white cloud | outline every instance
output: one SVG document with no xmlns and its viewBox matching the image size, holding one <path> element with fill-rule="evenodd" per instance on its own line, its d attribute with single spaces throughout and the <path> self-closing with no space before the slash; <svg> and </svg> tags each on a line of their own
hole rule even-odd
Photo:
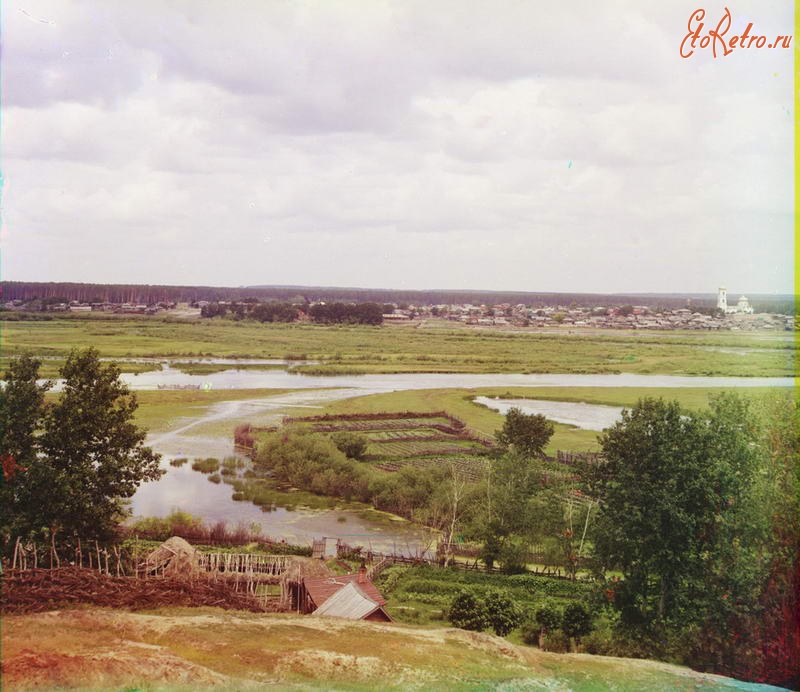
<svg viewBox="0 0 800 692">
<path fill-rule="evenodd" d="M 672 3 L 666 8 L 619 0 L 547 8 L 529 3 L 349 3 L 154 2 L 9 2 L 3 4 L 4 279 L 234 284 L 271 283 L 585 291 L 712 291 L 719 281 L 747 292 L 791 291 L 792 131 L 792 52 L 753 50 L 714 60 L 707 51 L 682 61 L 677 49 L 694 6 Z M 740 8 L 761 32 L 791 32 L 791 15 L 783 6 L 749 2 Z M 721 16 L 721 8 L 707 7 L 709 17 Z"/>
</svg>

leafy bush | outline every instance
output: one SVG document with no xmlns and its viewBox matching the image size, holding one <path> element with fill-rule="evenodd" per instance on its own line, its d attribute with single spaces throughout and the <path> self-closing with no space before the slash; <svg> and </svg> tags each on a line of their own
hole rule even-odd
<svg viewBox="0 0 800 692">
<path fill-rule="evenodd" d="M 171 460 L 170 461 L 170 465 L 177 468 L 181 467 L 188 462 L 188 459 L 184 457 L 178 457 L 180 458 L 175 458 Z"/>
<path fill-rule="evenodd" d="M 613 631 L 607 627 L 595 629 L 582 638 L 580 652 L 596 655 L 617 655 L 618 648 Z"/>
<path fill-rule="evenodd" d="M 486 609 L 484 604 L 476 598 L 472 592 L 463 590 L 455 597 L 451 603 L 449 611 L 449 620 L 452 625 L 459 628 L 475 631 L 480 631 L 486 628 L 489 623 Z"/>
<path fill-rule="evenodd" d="M 396 567 L 391 567 L 383 571 L 379 576 L 379 584 L 383 593 L 392 593 L 397 587 L 400 580 L 404 578 L 409 570 L 409 568 L 404 566 L 398 566 Z"/>
<path fill-rule="evenodd" d="M 509 575 L 524 573 L 526 570 L 527 548 L 512 541 L 506 541 L 500 549 L 498 559 L 503 573 Z"/>
<path fill-rule="evenodd" d="M 562 619 L 562 627 L 565 634 L 569 637 L 573 637 L 577 640 L 592 631 L 592 617 L 586 606 L 582 602 L 574 601 L 565 606 Z"/>
<path fill-rule="evenodd" d="M 551 604 L 545 604 L 537 609 L 534 614 L 534 620 L 541 630 L 546 632 L 558 629 L 562 624 L 563 620 L 563 616 L 561 611 Z"/>
<path fill-rule="evenodd" d="M 208 480 L 213 483 L 218 484 L 221 482 L 221 476 L 217 473 L 215 473 L 209 476 L 208 475 Z"/>
<path fill-rule="evenodd" d="M 561 610 L 551 603 L 545 603 L 534 611 L 528 613 L 521 625 L 521 632 L 523 641 L 528 644 L 539 646 L 547 632 L 554 632 L 561 626 L 562 620 Z"/>
<path fill-rule="evenodd" d="M 529 612 L 522 620 L 520 627 L 520 632 L 523 642 L 529 645 L 538 646 L 541 632 L 541 629 L 532 615 Z"/>
<path fill-rule="evenodd" d="M 565 653 L 569 651 L 570 645 L 569 638 L 560 630 L 555 630 L 544 635 L 542 641 L 542 647 L 544 651 L 559 653 Z"/>
<path fill-rule="evenodd" d="M 343 431 L 335 434 L 331 438 L 338 449 L 349 458 L 359 461 L 363 460 L 367 450 L 368 442 L 366 438 L 356 433 Z"/>
<path fill-rule="evenodd" d="M 487 622 L 498 636 L 505 636 L 519 624 L 521 619 L 521 610 L 511 596 L 508 591 L 493 589 L 487 593 L 484 603 L 486 612 Z"/>
</svg>

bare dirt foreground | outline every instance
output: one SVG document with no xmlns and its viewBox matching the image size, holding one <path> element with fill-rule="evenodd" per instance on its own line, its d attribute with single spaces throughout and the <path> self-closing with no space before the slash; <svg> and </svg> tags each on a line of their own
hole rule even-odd
<svg viewBox="0 0 800 692">
<path fill-rule="evenodd" d="M 654 662 L 573 654 L 559 655 L 513 645 L 498 637 L 452 629 L 434 629 L 277 614 L 258 614 L 213 608 L 175 609 L 139 613 L 91 608 L 5 616 L 2 622 L 2 690 L 45 689 L 142 690 L 253 689 L 264 687 L 355 690 L 385 688 L 407 689 L 504 690 L 533 689 L 564 690 L 742 690 L 773 689 Z"/>
</svg>

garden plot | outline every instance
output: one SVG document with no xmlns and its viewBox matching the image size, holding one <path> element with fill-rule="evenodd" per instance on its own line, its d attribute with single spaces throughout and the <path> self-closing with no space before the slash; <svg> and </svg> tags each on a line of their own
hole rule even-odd
<svg viewBox="0 0 800 692">
<path fill-rule="evenodd" d="M 378 469 L 388 472 L 396 472 L 404 466 L 428 466 L 442 464 L 454 464 L 459 468 L 476 477 L 484 472 L 486 457 L 495 446 L 493 442 L 468 430 L 462 421 L 444 412 L 423 413 L 406 411 L 394 413 L 350 414 L 287 418 L 284 423 L 303 428 L 314 432 L 334 435 L 341 432 L 355 433 L 362 436 L 368 442 L 364 461 L 371 462 Z"/>
</svg>

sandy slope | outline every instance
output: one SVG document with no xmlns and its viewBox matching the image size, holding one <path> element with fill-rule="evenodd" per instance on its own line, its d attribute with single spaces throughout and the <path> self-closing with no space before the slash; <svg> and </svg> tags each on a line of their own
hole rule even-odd
<svg viewBox="0 0 800 692">
<path fill-rule="evenodd" d="M 268 686 L 303 689 L 386 689 L 707 690 L 756 689 L 761 688 L 661 663 L 580 655 L 559 655 L 513 645 L 498 637 L 452 629 L 430 629 L 285 615 L 259 615 L 206 608 L 148 614 L 99 609 L 76 610 L 3 617 L 2 690 L 85 688 L 114 690 L 173 689 L 250 689 Z"/>
</svg>

